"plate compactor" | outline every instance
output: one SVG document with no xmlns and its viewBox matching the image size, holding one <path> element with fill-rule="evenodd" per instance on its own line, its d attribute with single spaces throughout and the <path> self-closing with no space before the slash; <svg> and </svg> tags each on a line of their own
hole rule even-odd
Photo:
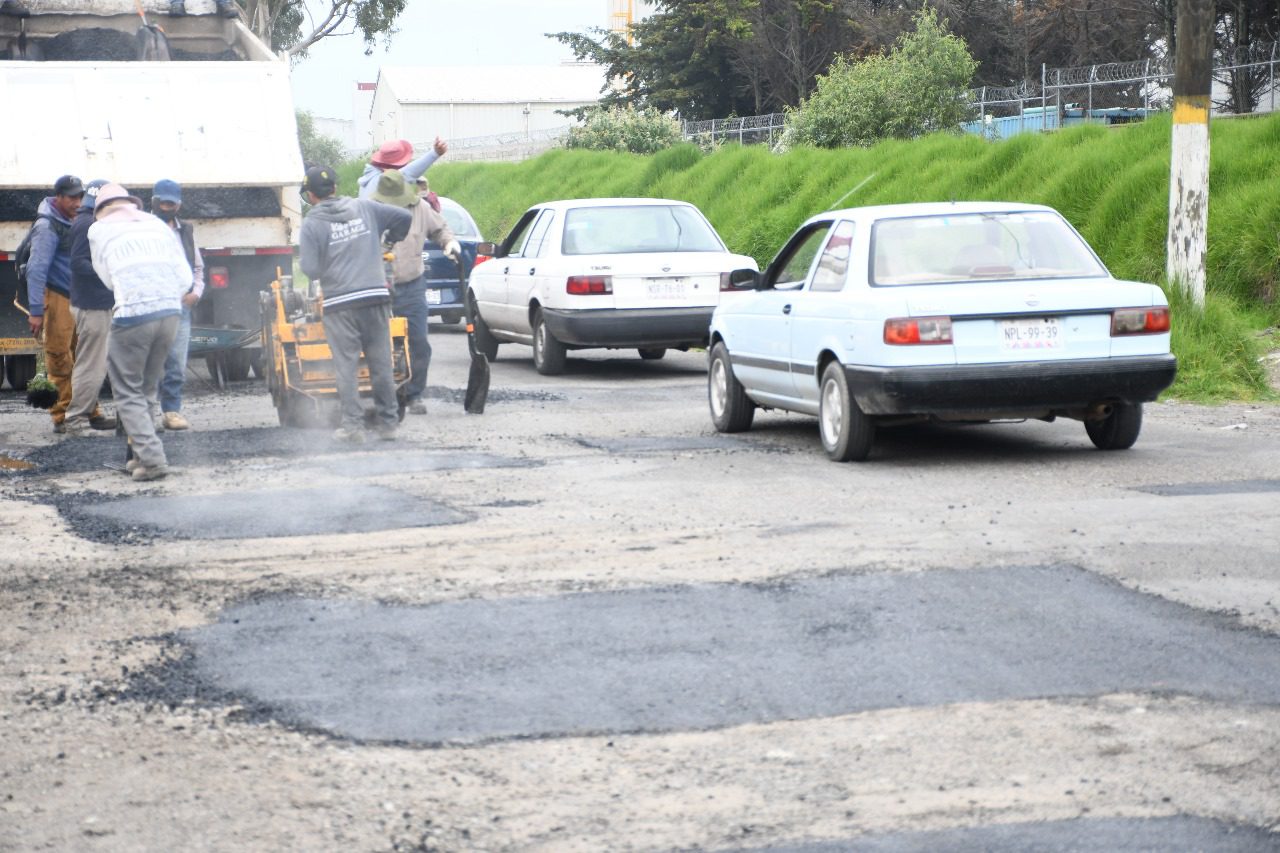
<svg viewBox="0 0 1280 853">
<path fill-rule="evenodd" d="M 322 319 L 323 298 L 319 283 L 311 281 L 305 293 L 294 289 L 292 277 L 278 273 L 269 290 L 261 293 L 263 358 L 267 383 L 282 427 L 334 427 L 340 422 L 340 409 L 331 352 L 326 340 Z M 406 407 L 404 387 L 412 375 L 408 344 L 408 320 L 393 316 L 390 321 L 390 337 L 394 378 L 397 389 L 399 417 L 403 419 Z M 373 396 L 363 353 L 358 370 L 358 385 L 361 397 Z M 366 410 L 366 420 L 372 424 L 375 412 Z"/>
</svg>

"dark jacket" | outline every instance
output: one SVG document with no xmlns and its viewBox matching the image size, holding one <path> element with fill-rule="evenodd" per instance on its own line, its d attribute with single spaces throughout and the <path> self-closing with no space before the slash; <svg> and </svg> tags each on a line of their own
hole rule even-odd
<svg viewBox="0 0 1280 853">
<path fill-rule="evenodd" d="M 94 208 L 81 206 L 70 229 L 71 247 L 71 274 L 70 297 L 72 306 L 84 310 L 111 310 L 114 305 L 114 295 L 102 282 L 93 268 L 88 234 L 89 228 L 94 222 Z"/>
<path fill-rule="evenodd" d="M 412 223 L 412 217 L 407 209 L 365 200 L 334 196 L 324 200 L 309 210 L 300 232 L 300 267 L 310 279 L 319 279 L 324 297 L 323 310 L 330 311 L 388 302 L 390 298 L 383 262 L 383 235 L 385 231 L 388 244 L 398 242 L 404 238 Z"/>
</svg>

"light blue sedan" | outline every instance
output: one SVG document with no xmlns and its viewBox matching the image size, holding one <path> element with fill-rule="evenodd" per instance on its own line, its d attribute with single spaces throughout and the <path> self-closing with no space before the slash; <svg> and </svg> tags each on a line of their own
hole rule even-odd
<svg viewBox="0 0 1280 853">
<path fill-rule="evenodd" d="M 1170 314 L 1164 294 L 1156 285 L 1116 280 L 1076 230 L 1052 208 L 1014 203 L 983 202 L 892 205 L 831 211 L 811 218 L 795 232 L 765 271 L 735 270 L 730 279 L 742 291 L 720 301 L 710 328 L 709 402 L 712 421 L 722 433 L 749 429 L 757 406 L 817 415 L 822 445 L 835 461 L 862 460 L 869 455 L 877 427 L 935 419 L 964 422 L 1065 417 L 1081 420 L 1095 447 L 1108 450 L 1132 447 L 1142 427 L 1142 405 L 1173 383 L 1177 364 L 1170 352 Z"/>
</svg>

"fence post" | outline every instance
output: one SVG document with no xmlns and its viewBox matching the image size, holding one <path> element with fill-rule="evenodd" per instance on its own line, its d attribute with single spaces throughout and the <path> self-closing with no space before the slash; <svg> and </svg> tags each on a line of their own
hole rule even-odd
<svg viewBox="0 0 1280 853">
<path fill-rule="evenodd" d="M 1041 87 L 1042 95 L 1041 113 L 1042 123 L 1042 132 L 1047 131 L 1047 67 L 1045 63 L 1042 63 L 1042 83 Z"/>
<path fill-rule="evenodd" d="M 1269 75 L 1270 109 L 1271 113 L 1275 111 L 1275 83 L 1276 43 L 1272 42 L 1271 55 L 1269 65 Z"/>
<path fill-rule="evenodd" d="M 1144 113 L 1143 120 L 1147 118 L 1150 111 L 1150 58 L 1144 61 L 1143 82 L 1144 108 Z"/>
</svg>

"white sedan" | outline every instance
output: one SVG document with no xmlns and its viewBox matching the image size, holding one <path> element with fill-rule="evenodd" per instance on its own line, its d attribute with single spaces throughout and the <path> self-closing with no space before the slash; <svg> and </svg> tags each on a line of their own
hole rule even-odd
<svg viewBox="0 0 1280 853">
<path fill-rule="evenodd" d="M 548 375 L 562 372 L 570 348 L 635 348 L 644 359 L 660 359 L 668 348 L 686 349 L 707 344 L 710 319 L 723 290 L 731 290 L 728 273 L 737 268 L 757 268 L 752 258 L 730 253 L 712 226 L 695 206 L 681 201 L 633 198 L 607 198 L 547 202 L 526 210 L 502 244 L 481 243 L 477 250 L 490 258 L 476 261 L 468 284 L 476 317 L 476 344 L 492 359 L 502 341 L 531 345 L 537 372 Z"/>
<path fill-rule="evenodd" d="M 751 292 L 723 302 L 712 317 L 708 399 L 714 427 L 727 433 L 749 429 L 757 406 L 817 415 L 822 444 L 830 458 L 841 461 L 865 459 L 878 427 L 934 419 L 963 422 L 1067 417 L 1081 420 L 1095 447 L 1122 450 L 1136 442 L 1142 423 L 1142 405 L 1173 383 L 1177 364 L 1170 352 L 1170 313 L 1164 293 L 1156 285 L 1116 280 L 1076 230 L 1051 208 L 1021 204 L 985 202 L 912 204 L 849 209 L 823 213 L 803 223 L 763 273 L 745 269 L 732 275 L 733 283 Z"/>
</svg>

